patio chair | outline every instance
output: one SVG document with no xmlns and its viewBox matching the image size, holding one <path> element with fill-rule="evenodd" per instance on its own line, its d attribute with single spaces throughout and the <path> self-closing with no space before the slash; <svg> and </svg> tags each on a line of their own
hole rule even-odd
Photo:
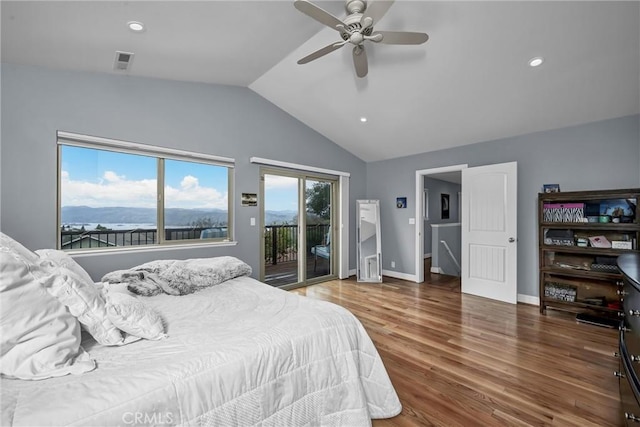
<svg viewBox="0 0 640 427">
<path fill-rule="evenodd" d="M 316 270 L 318 257 L 320 257 L 329 260 L 330 258 L 330 247 L 331 231 L 328 231 L 325 237 L 325 244 L 321 245 L 316 245 L 311 248 L 311 252 L 314 256 L 314 273 Z"/>
</svg>

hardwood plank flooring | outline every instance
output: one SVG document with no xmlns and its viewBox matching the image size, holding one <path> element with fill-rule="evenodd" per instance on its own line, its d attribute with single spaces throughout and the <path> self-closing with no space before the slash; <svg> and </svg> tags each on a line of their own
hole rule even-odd
<svg viewBox="0 0 640 427">
<path fill-rule="evenodd" d="M 375 343 L 403 405 L 403 412 L 394 418 L 373 421 L 375 427 L 408 426 L 621 426 L 618 381 L 612 374 L 618 367 L 618 359 L 612 355 L 617 349 L 617 330 L 577 323 L 574 317 L 566 313 L 548 311 L 548 315 L 540 315 L 538 307 L 523 304 L 511 305 L 461 293 L 455 283 L 456 278 L 427 275 L 428 282 L 420 284 L 385 277 L 382 284 L 357 283 L 355 279 L 331 281 L 290 291 L 309 297 L 328 301 L 344 306 L 359 318 Z"/>
</svg>

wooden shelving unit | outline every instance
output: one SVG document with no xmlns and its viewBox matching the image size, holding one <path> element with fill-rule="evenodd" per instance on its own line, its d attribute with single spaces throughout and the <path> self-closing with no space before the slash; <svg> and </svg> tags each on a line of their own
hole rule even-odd
<svg viewBox="0 0 640 427">
<path fill-rule="evenodd" d="M 614 264 L 618 255 L 629 252 L 640 252 L 640 210 L 637 205 L 640 200 L 640 188 L 630 189 L 546 193 L 538 194 L 540 312 L 544 314 L 548 308 L 577 313 L 587 313 L 605 317 L 617 317 L 621 310 L 619 293 L 622 289 L 622 276 L 618 270 L 601 271 L 603 264 Z M 589 239 L 602 235 L 610 242 L 628 242 L 630 249 L 593 247 Z M 566 215 L 551 215 L 550 212 L 573 212 Z M 590 242 L 584 247 L 585 241 Z"/>
</svg>

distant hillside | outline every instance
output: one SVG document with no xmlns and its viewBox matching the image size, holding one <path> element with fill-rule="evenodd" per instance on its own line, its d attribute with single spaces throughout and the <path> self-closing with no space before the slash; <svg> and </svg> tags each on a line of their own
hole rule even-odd
<svg viewBox="0 0 640 427">
<path fill-rule="evenodd" d="M 275 224 L 281 224 L 285 223 L 290 224 L 297 224 L 297 217 L 296 219 L 297 212 L 293 211 L 269 211 L 269 210 L 265 212 L 265 219 L 266 225 Z"/>
<path fill-rule="evenodd" d="M 85 206 L 66 206 L 61 209 L 62 224 L 85 224 L 90 223 L 113 224 L 151 224 L 156 222 L 156 210 L 151 208 L 119 207 L 111 207 L 93 208 Z M 200 221 L 207 221 L 214 225 L 225 225 L 227 221 L 227 211 L 218 209 L 192 209 L 170 208 L 165 210 L 165 225 L 170 226 L 189 226 Z M 266 224 L 281 223 L 294 223 L 293 219 L 295 215 L 295 211 L 266 211 Z"/>
</svg>

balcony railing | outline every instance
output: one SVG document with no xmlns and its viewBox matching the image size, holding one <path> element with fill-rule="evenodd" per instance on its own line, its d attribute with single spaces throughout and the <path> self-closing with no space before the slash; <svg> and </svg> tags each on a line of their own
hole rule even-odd
<svg viewBox="0 0 640 427">
<path fill-rule="evenodd" d="M 157 229 L 136 229 L 132 230 L 96 230 L 86 231 L 72 230 L 74 231 L 64 230 L 61 233 L 61 248 L 66 249 L 89 248 L 127 246 L 152 245 L 158 243 Z M 192 227 L 178 228 L 168 228 L 164 230 L 164 241 L 185 240 L 190 240 L 212 238 L 223 238 L 227 237 L 227 226 L 219 227 L 196 228 Z"/>
<path fill-rule="evenodd" d="M 158 244 L 157 229 L 135 229 L 133 230 L 93 230 L 87 231 L 71 230 L 62 230 L 61 235 L 61 249 L 68 249 L 151 245 Z M 275 265 L 279 262 L 298 261 L 298 225 L 293 225 L 271 225 L 265 226 L 265 264 Z M 211 238 L 227 238 L 227 227 L 216 227 L 198 228 L 186 227 L 184 228 L 169 228 L 164 231 L 164 241 L 187 240 L 193 240 Z M 306 235 L 307 241 L 306 250 L 309 255 L 313 246 L 326 244 L 326 237 L 330 230 L 330 224 L 306 225 Z"/>
<path fill-rule="evenodd" d="M 265 226 L 265 264 L 275 265 L 279 262 L 297 261 L 298 257 L 298 225 L 271 225 Z M 315 224 L 306 226 L 306 237 L 307 241 L 306 250 L 307 254 L 311 254 L 311 248 L 317 245 L 326 244 L 326 238 L 327 234 L 330 230 L 330 224 Z"/>
</svg>

